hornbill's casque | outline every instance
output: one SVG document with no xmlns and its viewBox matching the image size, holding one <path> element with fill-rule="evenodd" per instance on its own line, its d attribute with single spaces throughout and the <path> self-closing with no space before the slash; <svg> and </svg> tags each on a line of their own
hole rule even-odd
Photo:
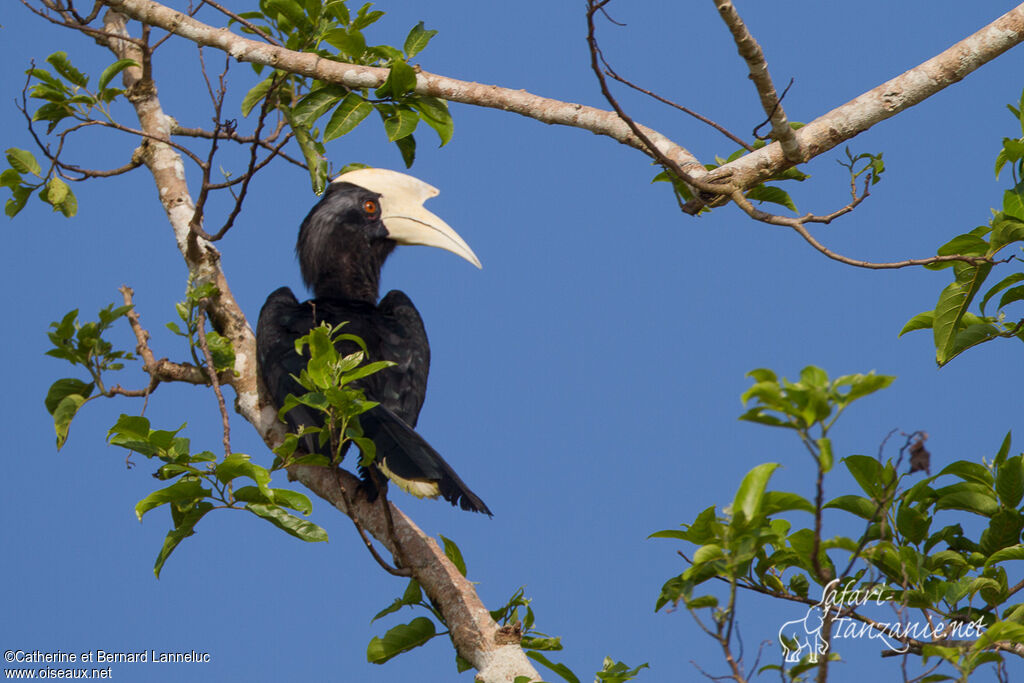
<svg viewBox="0 0 1024 683">
<path fill-rule="evenodd" d="M 492 514 L 484 502 L 469 489 L 450 466 L 414 429 L 425 397 L 430 351 L 422 320 L 409 298 L 401 291 L 391 291 L 378 302 L 380 273 L 386 258 L 398 244 L 429 245 L 449 250 L 480 267 L 479 259 L 452 228 L 422 206 L 425 200 L 437 195 L 439 190 L 411 176 L 382 169 L 361 169 L 338 176 L 301 224 L 296 249 L 303 279 L 316 298 L 300 304 L 289 288 L 283 287 L 270 294 L 261 311 L 257 331 L 258 359 L 261 377 L 275 404 L 280 408 L 288 394 L 302 395 L 304 391 L 294 378 L 306 367 L 306 360 L 296 353 L 294 341 L 325 321 L 332 326 L 347 321 L 344 331 L 363 338 L 371 360 L 390 360 L 397 364 L 358 381 L 367 398 L 380 404 L 358 417 L 365 434 L 376 446 L 375 467 L 403 489 L 419 497 L 439 495 L 462 509 Z M 291 432 L 297 432 L 300 426 L 322 426 L 321 415 L 300 404 L 285 416 Z M 372 473 L 364 472 L 364 485 L 372 501 L 378 494 Z M 351 342 L 338 342 L 343 354 L 357 350 Z M 317 450 L 314 438 L 305 440 Z"/>
</svg>

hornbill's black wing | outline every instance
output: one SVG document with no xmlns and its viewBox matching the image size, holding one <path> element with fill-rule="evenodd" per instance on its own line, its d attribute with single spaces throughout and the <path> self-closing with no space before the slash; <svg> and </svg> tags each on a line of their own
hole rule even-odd
<svg viewBox="0 0 1024 683">
<path fill-rule="evenodd" d="M 359 301 L 319 299 L 300 303 L 286 286 L 271 294 L 261 311 L 257 332 L 257 345 L 261 376 L 276 405 L 281 406 L 289 393 L 299 395 L 305 391 L 294 379 L 304 368 L 307 360 L 295 353 L 294 341 L 322 322 L 334 325 L 347 321 L 343 331 L 363 338 L 372 360 L 391 360 L 397 364 L 365 378 L 358 383 L 369 399 L 379 402 L 378 406 L 360 416 L 360 422 L 366 435 L 376 443 L 378 468 L 402 488 L 418 496 L 440 496 L 464 509 L 491 514 L 488 508 L 465 484 L 437 452 L 413 430 L 424 398 L 429 364 L 429 347 L 419 314 L 404 293 L 392 291 L 376 306 Z M 321 426 L 320 416 L 304 406 L 297 406 L 285 416 L 290 429 L 296 432 L 300 426 Z M 351 353 L 357 349 L 351 342 L 340 342 L 340 352 Z M 316 439 L 306 439 L 307 450 L 320 452 Z"/>
</svg>

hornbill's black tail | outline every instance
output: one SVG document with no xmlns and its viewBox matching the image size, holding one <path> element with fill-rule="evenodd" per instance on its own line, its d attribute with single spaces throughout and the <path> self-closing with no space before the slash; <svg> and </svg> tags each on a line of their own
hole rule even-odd
<svg viewBox="0 0 1024 683">
<path fill-rule="evenodd" d="M 418 497 L 435 497 L 439 494 L 453 505 L 457 505 L 464 510 L 479 512 L 493 516 L 486 504 L 468 487 L 435 449 L 403 420 L 381 404 L 359 416 L 364 435 L 372 440 L 376 448 L 376 466 L 390 479 L 404 490 Z"/>
</svg>

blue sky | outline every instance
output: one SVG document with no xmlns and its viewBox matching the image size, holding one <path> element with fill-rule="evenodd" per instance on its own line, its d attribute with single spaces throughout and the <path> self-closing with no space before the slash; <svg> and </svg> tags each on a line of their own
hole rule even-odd
<svg viewBox="0 0 1024 683">
<path fill-rule="evenodd" d="M 662 582 L 685 568 L 672 543 L 646 536 L 693 519 L 704 507 L 729 504 L 743 473 L 761 462 L 782 462 L 772 486 L 811 495 L 814 472 L 792 436 L 738 421 L 747 370 L 765 366 L 793 378 L 809 363 L 836 375 L 874 370 L 899 377 L 892 387 L 852 408 L 834 433 L 837 455 L 874 454 L 890 429 L 928 431 L 933 471 L 954 460 L 993 455 L 1007 430 L 1019 428 L 1020 349 L 1011 342 L 986 345 L 937 371 L 928 333 L 895 337 L 906 319 L 933 305 L 949 275 L 918 270 L 867 272 L 828 261 L 787 230 L 750 222 L 732 206 L 697 219 L 684 217 L 644 156 L 613 141 L 491 110 L 453 104 L 455 138 L 440 150 L 431 131 L 421 131 L 414 173 L 443 191 L 428 207 L 457 229 L 485 264 L 481 272 L 440 249 L 400 248 L 385 267 L 383 287 L 407 291 L 426 320 L 434 360 L 420 430 L 496 513 L 492 520 L 396 492 L 393 498 L 425 531 L 457 540 L 484 602 L 493 609 L 524 584 L 544 632 L 562 636 L 565 651 L 553 654 L 588 681 L 604 656 L 651 666 L 641 681 L 690 680 L 693 660 L 712 673 L 726 673 L 718 652 L 684 612 L 652 611 Z M 155 487 L 148 461 L 126 470 L 123 451 L 104 445 L 105 433 L 119 413 L 139 410 L 127 399 L 90 403 L 59 454 L 42 400 L 50 383 L 72 371 L 45 355 L 47 325 L 74 307 L 91 316 L 129 284 L 158 356 L 182 357 L 185 351 L 164 329 L 184 291 L 186 274 L 149 177 L 143 169 L 124 177 L 76 186 L 80 215 L 67 221 L 36 199 L 5 229 L 2 276 L 8 319 L 2 375 L 7 461 L 0 500 L 4 547 L 0 644 L 5 650 L 210 651 L 210 664 L 116 665 L 119 680 L 449 680 L 455 675 L 452 649 L 440 640 L 379 667 L 365 663 L 366 643 L 399 620 L 368 623 L 405 585 L 376 568 L 346 518 L 315 500 L 313 519 L 331 534 L 328 544 L 303 544 L 247 514 L 212 514 L 169 560 L 159 581 L 150 571 L 169 524 L 162 510 L 137 523 L 133 505 Z M 850 256 L 880 261 L 927 256 L 950 237 L 986 222 L 1006 185 L 991 174 L 1001 138 L 1020 134 L 1004 105 L 1021 96 L 1022 53 L 1017 48 L 944 92 L 850 141 L 853 152 L 884 152 L 886 177 L 855 213 L 815 232 L 825 244 Z M 791 120 L 809 121 L 939 52 L 1011 7 L 999 2 L 822 3 L 807 1 L 739 4 L 779 84 L 796 79 L 785 104 Z M 418 20 L 441 32 L 417 60 L 429 71 L 604 107 L 586 52 L 583 4 L 527 1 L 510 6 L 455 0 L 443 3 L 390 2 L 371 40 L 399 44 Z M 602 49 L 619 72 L 736 130 L 744 137 L 764 118 L 745 68 L 711 3 L 622 2 L 609 9 L 627 27 L 602 26 Z M 250 202 L 221 247 L 233 291 L 253 323 L 266 294 L 284 284 L 303 291 L 292 248 L 299 223 L 314 201 L 306 173 L 282 164 L 255 181 Z M 31 147 L 25 125 L 12 100 L 30 60 L 64 49 L 79 67 L 96 73 L 113 60 L 93 43 L 41 22 L 13 1 L 0 10 L 3 147 Z M 195 447 L 219 449 L 219 420 L 213 394 L 190 386 L 160 386 L 146 413 L 157 427 L 185 429 Z M 170 43 L 154 72 L 166 111 L 187 125 L 207 125 L 210 111 L 196 103 L 196 52 Z M 622 92 L 628 111 L 709 161 L 736 148 L 719 134 L 648 100 Z M 837 149 L 807 165 L 813 179 L 791 190 L 800 210 L 828 213 L 849 200 Z M 327 148 L 332 160 L 401 168 L 400 156 L 372 120 Z M 743 597 L 739 622 L 748 655 L 803 609 Z M 135 141 L 107 133 L 72 145 L 72 160 L 101 168 L 125 164 Z M 858 643 L 845 652 L 834 681 L 891 671 L 874 646 Z M 234 421 L 233 448 L 269 465 L 270 455 L 246 422 Z M 234 65 L 236 102 L 254 80 L 248 65 Z M 119 381 L 143 387 L 143 374 L 132 368 Z M 847 493 L 849 483 L 838 473 L 827 493 Z M 125 349 L 135 344 L 123 328 L 113 335 Z M 761 662 L 778 659 L 772 645 Z"/>
</svg>

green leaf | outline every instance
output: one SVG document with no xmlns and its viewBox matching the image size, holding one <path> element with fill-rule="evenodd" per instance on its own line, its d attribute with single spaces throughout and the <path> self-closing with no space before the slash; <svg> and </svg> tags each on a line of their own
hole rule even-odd
<svg viewBox="0 0 1024 683">
<path fill-rule="evenodd" d="M 552 662 L 537 651 L 529 650 L 525 654 L 535 661 L 543 665 L 569 683 L 579 683 L 579 679 L 575 675 L 565 664 Z"/>
<path fill-rule="evenodd" d="M 126 68 L 134 66 L 140 66 L 136 61 L 129 59 L 122 59 L 115 62 L 103 70 L 98 81 L 98 88 L 101 90 L 105 89 L 112 79 Z"/>
<path fill-rule="evenodd" d="M 420 21 L 410 32 L 407 37 L 404 44 L 404 51 L 407 57 L 411 58 L 423 50 L 427 45 L 433 36 L 437 34 L 437 30 L 426 30 L 424 27 L 424 22 Z"/>
<path fill-rule="evenodd" d="M 295 510 L 305 515 L 312 513 L 312 505 L 308 497 L 299 492 L 286 489 L 267 489 L 263 490 L 255 486 L 244 486 L 233 491 L 234 500 L 241 502 L 262 503 L 275 504 Z"/>
<path fill-rule="evenodd" d="M 314 90 L 305 96 L 293 109 L 293 119 L 298 126 L 312 127 L 318 119 L 344 97 L 351 94 L 346 88 L 332 84 Z"/>
<path fill-rule="evenodd" d="M 359 95 L 353 92 L 348 94 L 334 112 L 324 130 L 324 141 L 327 142 L 342 136 L 354 129 L 360 123 L 373 111 L 373 106 Z"/>
<path fill-rule="evenodd" d="M 985 563 L 985 567 L 989 567 L 1000 562 L 1015 560 L 1024 560 L 1024 545 L 1017 544 L 1013 546 L 1003 548 L 992 553 Z"/>
<path fill-rule="evenodd" d="M 385 616 L 398 611 L 403 607 L 419 604 L 422 600 L 422 591 L 417 581 L 410 579 L 403 596 L 394 600 L 392 604 L 380 611 L 371 619 L 371 623 Z"/>
<path fill-rule="evenodd" d="M 744 193 L 747 198 L 761 203 L 766 202 L 777 204 L 785 207 L 796 213 L 798 212 L 797 208 L 788 193 L 778 187 L 766 185 L 759 185 Z"/>
<path fill-rule="evenodd" d="M 734 498 L 732 509 L 734 517 L 734 523 L 739 519 L 741 512 L 745 523 L 749 523 L 760 516 L 766 487 L 769 479 L 773 473 L 780 465 L 776 463 L 765 463 L 755 467 L 746 474 Z"/>
<path fill-rule="evenodd" d="M 155 562 L 154 569 L 155 576 L 159 579 L 163 566 L 171 554 L 183 539 L 194 534 L 194 527 L 206 513 L 213 509 L 214 505 L 206 500 L 197 504 L 180 519 L 175 529 L 169 532 Z"/>
<path fill-rule="evenodd" d="M 73 378 L 64 378 L 56 381 L 49 388 L 45 401 L 45 405 L 48 412 L 53 415 L 61 401 L 66 397 L 70 395 L 80 395 L 86 399 L 90 396 L 95 387 L 95 383 L 86 383 L 80 380 Z"/>
<path fill-rule="evenodd" d="M 860 496 L 852 495 L 842 495 L 824 504 L 824 508 L 829 509 L 840 509 L 855 515 L 869 521 L 873 520 L 878 512 L 878 505 L 871 500 Z"/>
<path fill-rule="evenodd" d="M 410 99 L 408 103 L 420 114 L 421 119 L 437 133 L 442 147 L 451 140 L 454 130 L 454 124 L 445 100 L 428 96 L 421 96 L 414 99 Z"/>
<path fill-rule="evenodd" d="M 980 484 L 986 487 L 991 487 L 995 481 L 992 474 L 985 465 L 975 462 L 963 460 L 959 460 L 951 463 L 942 469 L 939 475 L 954 475 L 966 481 L 972 481 Z"/>
<path fill-rule="evenodd" d="M 262 80 L 250 89 L 243 99 L 241 105 L 241 110 L 244 117 L 247 117 L 255 106 L 264 99 L 275 81 L 275 76 L 273 75 L 266 79 Z"/>
<path fill-rule="evenodd" d="M 995 484 L 995 489 L 999 498 L 1003 505 L 1012 508 L 1016 508 L 1024 497 L 1024 457 L 1018 455 L 1004 460 L 998 469 Z"/>
<path fill-rule="evenodd" d="M 417 617 L 409 623 L 396 626 L 388 630 L 383 638 L 377 637 L 372 638 L 367 649 L 367 659 L 369 663 L 381 664 L 402 653 L 423 645 L 436 635 L 436 628 L 432 620 L 425 617 Z"/>
<path fill-rule="evenodd" d="M 54 175 L 48 182 L 44 191 L 40 192 L 40 198 L 54 207 L 54 211 L 58 211 L 70 192 L 70 189 L 64 181 Z"/>
<path fill-rule="evenodd" d="M 245 476 L 254 480 L 260 489 L 265 489 L 270 480 L 270 473 L 264 468 L 251 462 L 250 455 L 235 453 L 227 457 L 215 467 L 215 473 L 218 479 L 225 484 L 240 476 Z"/>
<path fill-rule="evenodd" d="M 401 107 L 396 109 L 395 113 L 384 120 L 384 126 L 389 141 L 394 142 L 410 135 L 415 131 L 420 117 L 411 109 Z"/>
<path fill-rule="evenodd" d="M 401 60 L 394 60 L 388 76 L 383 85 L 375 91 L 378 98 L 388 97 L 398 99 L 410 92 L 416 87 L 416 71 L 408 64 Z"/>
<path fill-rule="evenodd" d="M 57 405 L 53 412 L 54 423 L 56 434 L 56 446 L 59 451 L 67 440 L 71 421 L 86 400 L 86 397 L 80 394 L 73 393 L 64 396 Z"/>
<path fill-rule="evenodd" d="M 12 168 L 21 173 L 30 173 L 36 176 L 40 176 L 41 172 L 41 168 L 32 153 L 26 150 L 15 148 L 8 148 L 6 151 L 6 159 Z"/>
<path fill-rule="evenodd" d="M 86 87 L 88 83 L 88 78 L 79 71 L 72 65 L 65 52 L 59 51 L 50 55 L 46 60 L 58 73 L 70 82 L 80 87 Z"/>
<path fill-rule="evenodd" d="M 986 517 L 990 517 L 998 511 L 999 507 L 995 497 L 991 490 L 979 484 L 971 482 L 961 482 L 940 490 L 938 499 L 935 505 L 935 510 L 952 509 L 963 510 Z"/>
<path fill-rule="evenodd" d="M 910 543 L 918 544 L 924 541 L 927 536 L 931 521 L 928 516 L 916 509 L 907 505 L 902 505 L 897 512 L 897 528 Z"/>
<path fill-rule="evenodd" d="M 863 491 L 872 497 L 883 489 L 885 484 L 882 480 L 882 465 L 873 458 L 862 455 L 851 455 L 842 460 Z"/>
<path fill-rule="evenodd" d="M 465 578 L 467 570 L 464 559 L 456 543 L 447 537 L 440 535 L 444 545 L 444 550 L 445 554 L 452 562 Z"/>
<path fill-rule="evenodd" d="M 136 504 L 135 509 L 137 517 L 141 523 L 145 514 L 151 510 L 168 503 L 186 503 L 210 496 L 212 490 L 203 488 L 201 480 L 190 479 L 177 482 L 167 487 L 153 492 Z"/>
<path fill-rule="evenodd" d="M 793 493 L 777 491 L 766 491 L 764 495 L 763 506 L 763 515 L 770 516 L 782 512 L 794 510 L 799 510 L 814 513 L 814 505 L 803 497 L 797 494 Z"/>
<path fill-rule="evenodd" d="M 1006 277 L 987 291 L 980 303 L 980 308 L 983 314 L 988 302 L 995 294 L 1020 281 L 1024 280 L 1024 273 L 1017 272 Z"/>
<path fill-rule="evenodd" d="M 276 505 L 257 503 L 247 503 L 245 508 L 291 535 L 308 542 L 326 542 L 328 538 L 326 531 L 314 523 L 301 519 L 287 512 Z"/>
<path fill-rule="evenodd" d="M 416 146 L 415 137 L 411 134 L 394 141 L 399 150 L 406 168 L 411 168 L 415 160 Z"/>
<path fill-rule="evenodd" d="M 921 329 L 932 329 L 934 324 L 935 311 L 926 311 L 916 315 L 906 323 L 897 336 L 901 336 L 905 333 Z"/>
</svg>

